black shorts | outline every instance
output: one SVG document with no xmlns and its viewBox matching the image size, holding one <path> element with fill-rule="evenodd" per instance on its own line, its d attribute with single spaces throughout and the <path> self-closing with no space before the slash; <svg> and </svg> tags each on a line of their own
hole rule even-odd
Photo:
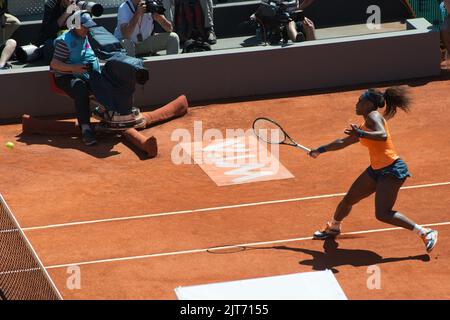
<svg viewBox="0 0 450 320">
<path fill-rule="evenodd" d="M 399 159 L 395 160 L 392 164 L 386 167 L 379 169 L 375 170 L 370 165 L 366 170 L 367 174 L 376 181 L 381 178 L 388 175 L 394 176 L 396 178 L 400 180 L 404 180 L 408 177 L 411 177 L 411 175 L 406 164 L 403 160 L 399 158 Z"/>
</svg>

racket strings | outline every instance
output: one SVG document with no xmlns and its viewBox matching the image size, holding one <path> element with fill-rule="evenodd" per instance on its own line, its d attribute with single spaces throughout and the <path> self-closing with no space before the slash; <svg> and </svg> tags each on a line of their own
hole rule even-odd
<svg viewBox="0 0 450 320">
<path fill-rule="evenodd" d="M 286 140 L 286 136 L 284 132 L 279 125 L 267 119 L 257 119 L 253 125 L 253 129 L 256 135 L 262 140 L 268 143 L 274 144 L 278 144 L 282 143 Z"/>
</svg>

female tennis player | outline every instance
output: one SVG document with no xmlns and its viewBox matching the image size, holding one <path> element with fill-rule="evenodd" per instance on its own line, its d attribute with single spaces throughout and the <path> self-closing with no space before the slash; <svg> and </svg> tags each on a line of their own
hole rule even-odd
<svg viewBox="0 0 450 320">
<path fill-rule="evenodd" d="M 341 231 L 341 223 L 345 217 L 349 215 L 353 205 L 375 192 L 375 210 L 376 218 L 383 222 L 410 230 L 418 234 L 425 243 L 427 252 L 431 252 L 437 243 L 438 235 L 437 231 L 425 228 L 415 223 L 402 214 L 393 209 L 400 187 L 410 175 L 407 165 L 397 154 L 394 148 L 386 119 L 392 118 L 396 113 L 398 109 L 408 112 L 410 100 L 405 89 L 400 87 L 390 87 L 384 93 L 376 89 L 370 89 L 361 95 L 356 105 L 356 114 L 362 116 L 365 120 L 362 126 L 351 124 L 349 128 L 344 131 L 347 137 L 336 140 L 311 151 L 309 155 L 314 158 L 326 152 L 340 150 L 358 142 L 368 148 L 370 159 L 370 166 L 358 177 L 337 207 L 332 221 L 327 223 L 325 228 L 314 233 L 314 239 L 324 239 L 338 236 Z M 383 116 L 377 110 L 386 107 Z"/>
</svg>

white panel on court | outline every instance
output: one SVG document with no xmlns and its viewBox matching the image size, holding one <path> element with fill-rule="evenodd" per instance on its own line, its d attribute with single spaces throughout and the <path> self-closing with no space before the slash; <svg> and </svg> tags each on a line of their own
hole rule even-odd
<svg viewBox="0 0 450 320">
<path fill-rule="evenodd" d="M 330 269 L 325 271 L 310 272 L 287 275 L 236 281 L 184 287 L 176 287 L 175 292 L 179 300 L 347 300 L 347 298 Z"/>
<path fill-rule="evenodd" d="M 218 186 L 225 186 L 248 183 L 295 178 L 279 161 L 279 145 L 268 145 L 271 150 L 267 149 L 267 144 L 260 141 L 253 135 L 248 135 L 224 139 L 217 139 L 212 142 L 199 141 L 180 143 L 180 145 L 184 150 Z"/>
</svg>

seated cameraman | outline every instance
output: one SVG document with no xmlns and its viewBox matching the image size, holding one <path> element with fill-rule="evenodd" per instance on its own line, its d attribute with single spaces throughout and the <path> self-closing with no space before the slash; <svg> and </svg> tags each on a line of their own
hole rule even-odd
<svg viewBox="0 0 450 320">
<path fill-rule="evenodd" d="M 316 39 L 315 32 L 315 28 L 314 24 L 311 20 L 306 17 L 301 21 L 297 22 L 293 21 L 290 21 L 287 27 L 287 33 L 290 40 L 294 42 L 308 41 Z M 296 10 L 303 10 L 313 3 L 315 0 L 297 0 L 297 6 Z M 300 30 L 302 32 L 297 32 Z"/>
<path fill-rule="evenodd" d="M 70 13 L 67 13 L 67 9 L 73 1 L 71 0 L 46 0 L 44 7 L 44 14 L 42 24 L 40 29 L 38 41 L 36 44 L 38 47 L 44 45 L 42 52 L 44 59 L 48 64 L 50 62 L 53 56 L 54 48 L 54 41 L 57 37 L 59 33 L 67 29 L 66 23 L 67 19 L 70 15 Z"/>
<path fill-rule="evenodd" d="M 20 21 L 14 16 L 8 13 L 7 8 L 7 0 L 0 0 L 0 69 L 3 70 L 12 68 L 12 66 L 7 62 L 13 55 L 17 45 L 16 41 L 10 38 L 14 32 L 18 29 L 20 25 Z"/>
<path fill-rule="evenodd" d="M 164 15 L 156 12 L 152 13 L 148 12 L 149 8 L 147 8 L 146 2 L 141 0 L 127 0 L 120 5 L 118 12 L 118 24 L 115 30 L 115 36 L 121 41 L 122 45 L 126 50 L 128 55 L 134 57 L 137 55 L 146 55 L 153 54 L 165 49 L 168 55 L 179 53 L 179 38 L 177 34 L 173 32 L 173 27 L 170 21 L 167 20 Z M 155 20 L 166 32 L 161 33 L 153 33 Z"/>
<path fill-rule="evenodd" d="M 100 72 L 100 67 L 98 59 L 90 45 L 87 36 L 90 28 L 96 26 L 89 13 L 79 11 L 73 15 L 79 14 L 79 24 L 75 23 L 74 28 L 60 35 L 55 41 L 55 49 L 53 58 L 50 64 L 50 69 L 55 71 L 55 77 L 56 85 L 75 100 L 75 106 L 77 113 L 78 123 L 81 127 L 83 142 L 88 146 L 98 143 L 90 124 L 90 106 L 89 99 L 90 91 L 88 82 L 90 77 L 89 72 Z"/>
</svg>

